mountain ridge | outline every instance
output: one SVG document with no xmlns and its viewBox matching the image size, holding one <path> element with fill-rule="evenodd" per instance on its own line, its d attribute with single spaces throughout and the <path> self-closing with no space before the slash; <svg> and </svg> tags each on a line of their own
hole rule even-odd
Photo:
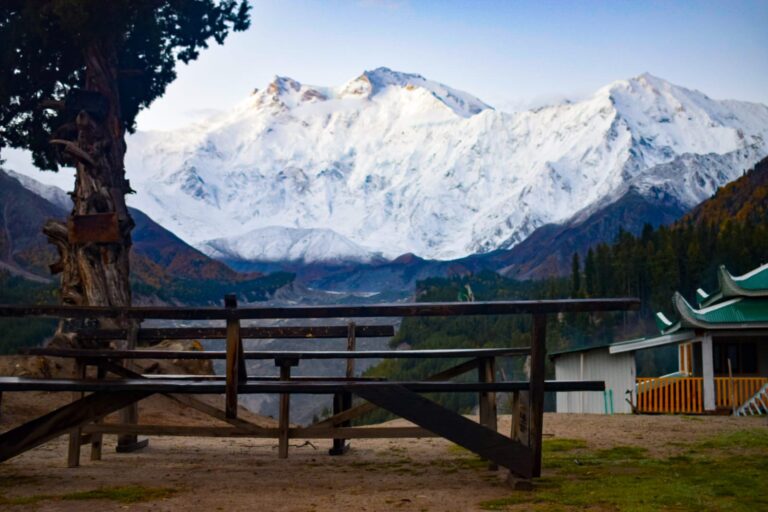
<svg viewBox="0 0 768 512">
<path fill-rule="evenodd" d="M 753 103 L 713 100 L 701 92 L 677 86 L 648 74 L 611 83 L 586 99 L 513 114 L 495 111 L 481 100 L 418 75 L 377 68 L 335 88 L 306 85 L 282 76 L 225 114 L 172 133 L 139 133 L 130 139 L 127 166 L 138 194 L 128 200 L 193 245 L 203 249 L 211 240 L 245 238 L 255 230 L 276 226 L 288 229 L 330 229 L 373 257 L 378 253 L 389 259 L 408 252 L 427 259 L 449 260 L 515 246 L 543 224 L 567 222 L 578 212 L 602 208 L 635 189 L 649 198 L 661 192 L 674 196 L 689 209 L 768 153 L 768 107 Z"/>
</svg>

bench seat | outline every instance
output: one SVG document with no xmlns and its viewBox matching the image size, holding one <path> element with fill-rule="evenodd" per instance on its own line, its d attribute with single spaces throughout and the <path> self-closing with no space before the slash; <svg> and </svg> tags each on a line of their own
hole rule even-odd
<svg viewBox="0 0 768 512">
<path fill-rule="evenodd" d="M 269 393 L 330 394 L 345 392 L 355 393 L 366 388 L 381 389 L 405 388 L 411 391 L 420 393 L 435 392 L 500 392 L 523 391 L 530 389 L 528 381 L 504 382 L 489 382 L 485 383 L 445 381 L 416 381 L 394 382 L 333 380 L 303 381 L 249 381 L 238 385 L 238 393 L 243 394 Z M 19 377 L 0 377 L 0 391 L 6 392 L 23 391 L 86 392 L 131 392 L 154 393 L 199 394 L 223 394 L 226 390 L 226 383 L 204 379 L 199 380 L 177 379 L 127 379 L 105 380 L 77 379 L 46 379 Z M 605 386 L 603 381 L 545 381 L 545 391 L 603 391 Z"/>
<path fill-rule="evenodd" d="M 424 358 L 482 358 L 530 354 L 529 348 L 491 348 L 484 349 L 409 350 L 349 351 L 244 351 L 244 358 L 253 360 L 286 359 L 366 359 L 370 358 L 381 359 Z M 154 350 L 116 350 L 94 349 L 40 348 L 21 349 L 20 354 L 59 357 L 100 359 L 226 359 L 226 351 L 176 351 Z"/>
</svg>

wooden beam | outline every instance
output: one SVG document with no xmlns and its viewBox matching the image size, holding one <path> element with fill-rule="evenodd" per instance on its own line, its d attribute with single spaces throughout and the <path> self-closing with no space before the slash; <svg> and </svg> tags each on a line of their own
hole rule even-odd
<svg viewBox="0 0 768 512">
<path fill-rule="evenodd" d="M 81 443 L 81 429 L 78 427 L 71 429 L 69 436 L 67 466 L 71 468 L 80 466 Z M 73 377 L 76 379 L 83 379 L 86 375 L 86 366 L 79 361 L 75 361 L 73 369 Z M 83 398 L 83 392 L 73 392 L 73 402 L 76 402 Z"/>
<path fill-rule="evenodd" d="M 94 393 L 8 431 L 0 434 L 0 461 L 4 461 L 42 444 L 63 434 L 72 429 L 101 418 L 130 404 L 150 396 L 153 392 L 141 391 L 119 393 Z"/>
<path fill-rule="evenodd" d="M 246 351 L 241 354 L 238 349 L 238 359 L 243 358 L 247 360 L 291 359 L 304 360 L 327 359 L 410 359 L 496 357 L 526 355 L 531 351 L 526 347 L 518 348 L 456 349 L 434 350 L 384 350 L 348 352 L 344 351 Z M 41 347 L 23 349 L 18 352 L 27 355 L 38 355 L 52 357 L 73 357 L 93 360 L 102 359 L 186 359 L 195 360 L 218 359 L 222 360 L 227 358 L 227 351 L 186 351 L 140 350 L 82 349 L 74 349 Z M 237 339 L 237 333 L 233 331 L 233 336 Z"/>
<path fill-rule="evenodd" d="M 280 397 L 278 423 L 279 435 L 278 442 L 278 457 L 284 459 L 288 457 L 288 453 L 290 420 L 290 395 L 286 393 L 282 393 Z M 280 381 L 290 381 L 291 364 L 288 362 L 280 366 Z"/>
<path fill-rule="evenodd" d="M 542 440 L 543 436 L 543 423 L 545 380 L 546 338 L 546 315 L 533 315 L 532 333 L 529 395 L 530 405 L 530 448 L 533 459 L 531 473 L 533 477 L 541 477 Z"/>
<path fill-rule="evenodd" d="M 119 453 L 129 453 L 147 446 L 143 443 L 140 443 L 136 435 L 125 434 L 127 435 L 118 436 L 116 450 Z M 136 351 L 138 340 L 137 341 L 139 322 L 131 321 L 125 340 L 125 348 L 128 353 Z M 137 424 L 139 419 L 138 405 L 135 402 L 119 412 L 120 422 L 130 424 Z M 135 363 L 132 359 L 127 359 L 123 364 L 128 369 L 132 369 Z"/>
<path fill-rule="evenodd" d="M 229 426 L 201 426 L 145 425 L 103 424 L 97 424 L 85 425 L 82 430 L 87 433 L 111 435 L 129 433 L 139 435 L 166 436 L 221 437 L 267 438 L 272 439 L 279 438 L 279 428 L 265 428 L 258 432 L 253 432 Z M 347 439 L 428 438 L 440 437 L 438 435 L 420 427 L 374 427 L 324 428 L 289 428 L 289 439 L 331 439 L 341 436 Z"/>
<path fill-rule="evenodd" d="M 512 470 L 529 478 L 532 473 L 530 449 L 511 439 L 474 422 L 427 399 L 401 386 L 384 386 L 378 384 L 358 388 L 355 393 L 367 400 L 389 411 L 453 442 L 492 462 Z"/>
<path fill-rule="evenodd" d="M 242 348 L 240 334 L 240 323 L 238 318 L 234 315 L 237 305 L 236 296 L 228 294 L 225 298 L 225 306 L 230 315 L 227 319 L 227 330 L 226 371 L 226 387 L 225 406 L 226 416 L 229 418 L 237 418 L 239 378 L 239 373 L 241 364 L 240 359 L 242 352 Z"/>
<path fill-rule="evenodd" d="M 209 404 L 194 396 L 178 394 L 164 393 L 163 396 L 177 403 L 194 409 L 218 420 L 228 423 L 241 430 L 253 433 L 261 433 L 265 428 L 240 418 L 231 418 L 227 417 L 225 410 Z M 111 362 L 103 362 L 101 367 L 108 370 L 113 373 L 122 377 L 136 379 L 145 377 L 133 371 Z"/>
<path fill-rule="evenodd" d="M 91 445 L 90 460 L 94 461 L 98 461 L 102 459 L 103 437 L 101 434 L 95 433 L 91 436 Z M 106 378 L 106 370 L 101 366 L 97 366 L 97 381 Z M 97 419 L 93 421 L 97 424 L 103 422 L 102 418 Z"/>
<path fill-rule="evenodd" d="M 133 392 L 199 394 L 223 394 L 226 390 L 226 384 L 216 381 L 204 380 L 200 381 L 149 379 L 91 380 L 45 379 L 18 377 L 0 377 L 0 391 L 58 391 L 111 392 L 116 393 Z M 489 383 L 438 381 L 416 381 L 394 382 L 360 381 L 291 381 L 286 382 L 278 381 L 251 381 L 240 384 L 239 391 L 244 394 L 255 393 L 330 394 L 347 391 L 354 393 L 360 388 L 371 386 L 381 386 L 404 387 L 416 393 L 449 392 L 481 392 L 485 391 L 504 392 L 526 390 L 530 387 L 528 382 L 501 382 Z M 576 391 L 603 391 L 605 386 L 603 381 L 546 381 L 544 390 L 557 392 Z"/>
<path fill-rule="evenodd" d="M 496 392 L 480 392 L 478 395 L 479 420 L 480 424 L 494 431 L 498 431 L 497 418 Z M 493 358 L 483 358 L 479 360 L 478 375 L 479 382 L 488 383 L 495 382 L 495 363 Z M 489 465 L 489 470 L 497 470 L 498 466 L 491 462 Z"/>
<path fill-rule="evenodd" d="M 353 419 L 359 418 L 379 408 L 372 403 L 364 403 L 320 421 L 312 425 L 314 427 L 324 427 L 339 426 Z M 478 359 L 473 359 L 432 375 L 425 380 L 430 381 L 437 381 L 451 379 L 474 369 L 478 366 Z"/>
<path fill-rule="evenodd" d="M 234 314 L 237 319 L 324 318 L 403 317 L 526 314 L 546 314 L 575 312 L 639 310 L 640 299 L 630 298 L 594 299 L 531 300 L 458 303 L 408 303 L 365 305 L 307 306 L 240 308 Z M 45 316 L 72 318 L 112 318 L 202 320 L 227 320 L 233 313 L 226 308 L 142 307 L 116 308 L 93 306 L 4 305 L 0 305 L 0 317 Z"/>
<path fill-rule="evenodd" d="M 342 338 L 348 337 L 348 326 L 337 326 L 280 326 L 258 327 L 241 327 L 241 335 L 243 339 L 319 339 Z M 209 339 L 226 339 L 226 328 L 214 327 L 186 327 L 182 328 L 141 328 L 138 333 L 138 339 L 140 343 L 166 340 Z M 74 332 L 79 339 L 108 342 L 117 339 L 125 339 L 127 335 L 127 329 L 80 329 Z M 355 325 L 355 336 L 359 338 L 388 337 L 394 336 L 394 325 Z"/>
</svg>

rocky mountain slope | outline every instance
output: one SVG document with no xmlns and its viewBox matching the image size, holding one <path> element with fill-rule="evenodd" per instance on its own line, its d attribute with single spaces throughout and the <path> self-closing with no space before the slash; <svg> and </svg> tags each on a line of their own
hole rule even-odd
<svg viewBox="0 0 768 512">
<path fill-rule="evenodd" d="M 133 244 L 131 256 L 133 287 L 139 301 L 156 301 L 197 303 L 220 300 L 229 291 L 240 292 L 244 298 L 258 301 L 293 279 L 290 275 L 263 276 L 258 273 L 240 273 L 194 249 L 140 211 L 130 209 L 137 226 L 133 232 Z M 52 281 L 47 267 L 58 258 L 41 231 L 42 224 L 49 218 L 63 219 L 68 214 L 69 197 L 59 189 L 44 185 L 30 178 L 0 169 L 0 269 L 26 279 L 43 283 Z"/>
<path fill-rule="evenodd" d="M 280 76 L 231 111 L 178 131 L 138 133 L 129 140 L 128 172 L 138 193 L 129 200 L 184 240 L 210 254 L 227 259 L 312 262 L 337 261 L 375 262 L 379 255 L 391 258 L 409 252 L 428 259 L 453 259 L 515 246 L 544 224 L 578 221 L 626 197 L 639 196 L 653 203 L 660 199 L 686 210 L 711 195 L 719 186 L 733 180 L 768 152 L 768 107 L 753 103 L 713 100 L 701 92 L 680 87 L 647 74 L 609 84 L 587 99 L 514 114 L 500 113 L 473 96 L 415 75 L 382 68 L 367 72 L 339 87 L 314 87 Z"/>
</svg>

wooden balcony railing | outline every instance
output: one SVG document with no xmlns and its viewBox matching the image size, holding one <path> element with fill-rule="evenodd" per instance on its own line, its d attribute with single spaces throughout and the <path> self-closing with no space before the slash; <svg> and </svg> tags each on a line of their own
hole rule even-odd
<svg viewBox="0 0 768 512">
<path fill-rule="evenodd" d="M 636 378 L 636 412 L 641 413 L 687 413 L 694 414 L 703 412 L 703 377 L 663 377 L 659 378 Z M 768 381 L 766 377 L 715 377 L 716 407 L 729 409 L 734 406 L 738 407 L 751 397 Z"/>
</svg>

